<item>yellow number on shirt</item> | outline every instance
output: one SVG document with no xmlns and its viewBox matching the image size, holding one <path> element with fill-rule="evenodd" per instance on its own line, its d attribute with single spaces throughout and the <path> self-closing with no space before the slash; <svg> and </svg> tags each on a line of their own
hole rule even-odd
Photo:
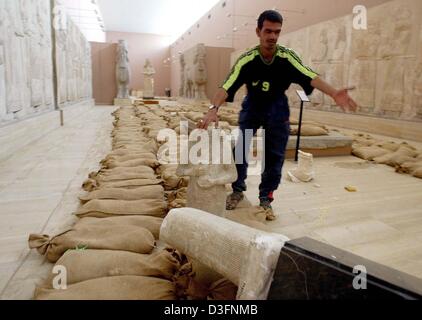
<svg viewBox="0 0 422 320">
<path fill-rule="evenodd" d="M 270 89 L 270 83 L 268 82 L 263 82 L 262 89 L 264 92 L 268 92 Z"/>
</svg>

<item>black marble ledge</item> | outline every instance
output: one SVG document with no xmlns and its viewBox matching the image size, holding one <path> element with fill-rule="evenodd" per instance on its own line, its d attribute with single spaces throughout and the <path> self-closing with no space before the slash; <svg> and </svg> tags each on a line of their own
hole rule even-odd
<svg viewBox="0 0 422 320">
<path fill-rule="evenodd" d="M 342 299 L 398 299 L 419 300 L 422 296 L 422 279 L 406 274 L 356 255 L 334 247 L 309 238 L 300 238 L 286 243 L 282 250 L 268 297 L 269 300 L 296 299 L 300 300 L 315 299 L 319 300 Z M 355 278 L 364 276 L 356 266 L 364 266 L 366 270 L 366 289 L 359 289 L 363 283 L 361 278 Z M 355 288 L 358 283 L 358 289 Z"/>
</svg>

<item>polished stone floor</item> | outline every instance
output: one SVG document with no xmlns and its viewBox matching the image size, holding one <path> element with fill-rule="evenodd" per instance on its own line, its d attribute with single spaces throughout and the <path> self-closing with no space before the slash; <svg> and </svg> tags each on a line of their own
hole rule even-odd
<svg viewBox="0 0 422 320">
<path fill-rule="evenodd" d="M 254 224 L 259 228 L 284 234 L 292 239 L 304 236 L 308 236 L 416 276 L 422 277 L 422 180 L 405 175 L 396 174 L 392 168 L 381 165 L 361 164 L 362 160 L 349 156 L 344 157 L 322 158 L 315 159 L 316 178 L 313 182 L 297 184 L 284 181 L 276 195 L 274 207 L 279 216 L 275 222 Z M 72 214 L 79 205 L 77 196 L 81 191 L 81 185 L 89 173 L 97 169 L 98 163 L 110 149 L 110 135 L 113 118 L 110 114 L 115 107 L 91 107 L 85 112 L 14 155 L 6 161 L 0 162 L 0 299 L 31 299 L 36 282 L 46 277 L 52 266 L 35 251 L 28 251 L 27 238 L 30 233 L 54 234 L 72 224 L 74 220 Z M 258 204 L 257 191 L 260 178 L 252 168 L 248 182 L 247 199 L 243 206 Z M 235 212 L 228 218 L 247 223 L 246 219 Z M 358 192 L 350 193 L 343 188 L 348 185 L 356 186 Z M 283 171 L 295 168 L 295 162 L 287 161 Z"/>
<path fill-rule="evenodd" d="M 71 214 L 79 206 L 77 196 L 81 191 L 81 184 L 87 178 L 88 173 L 98 168 L 98 163 L 110 149 L 110 134 L 113 118 L 110 113 L 116 108 L 112 107 L 87 107 L 87 111 L 69 121 L 62 127 L 57 129 L 15 154 L 10 158 L 0 163 L 0 299 L 31 299 L 36 282 L 46 274 L 51 269 L 51 265 L 43 260 L 37 252 L 28 250 L 27 240 L 30 233 L 52 234 L 72 223 L 74 218 Z"/>
</svg>

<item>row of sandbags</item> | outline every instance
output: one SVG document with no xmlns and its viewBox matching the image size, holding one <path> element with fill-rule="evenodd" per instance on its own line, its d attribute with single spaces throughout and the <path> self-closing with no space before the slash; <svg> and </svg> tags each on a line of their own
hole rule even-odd
<svg viewBox="0 0 422 320">
<path fill-rule="evenodd" d="M 176 283 L 173 277 L 181 266 L 181 261 L 175 251 L 156 250 L 156 241 L 159 237 L 159 231 L 167 209 L 162 182 L 155 172 L 159 165 L 156 156 L 158 145 L 143 129 L 133 108 L 121 108 L 114 113 L 116 119 L 112 136 L 112 151 L 101 163 L 102 167 L 98 172 L 92 173 L 83 187 L 90 192 L 80 197 L 82 205 L 75 214 L 81 219 L 71 228 L 53 237 L 45 235 L 31 235 L 29 241 L 30 247 L 35 248 L 49 260 L 57 265 L 66 267 L 67 275 L 67 290 L 58 290 L 52 287 L 52 278 L 47 279 L 44 284 L 38 287 L 35 293 L 35 299 L 177 299 L 176 290 Z"/>
<path fill-rule="evenodd" d="M 396 172 L 408 174 L 418 178 L 422 178 L 422 152 L 414 147 L 405 142 L 399 143 L 391 141 L 382 141 L 374 138 L 367 134 L 354 134 L 354 142 L 352 146 L 352 153 L 359 158 L 374 162 L 378 164 L 384 164 L 395 168 Z"/>
<path fill-rule="evenodd" d="M 67 272 L 67 290 L 58 290 L 52 287 L 54 277 L 50 277 L 36 289 L 34 299 L 143 299 L 154 300 L 161 299 L 170 300 L 175 299 L 234 298 L 236 290 L 234 286 L 223 279 L 211 284 L 204 285 L 194 279 L 194 272 L 186 258 L 172 249 L 158 250 L 155 243 L 159 238 L 159 231 L 169 203 L 180 201 L 182 196 L 186 199 L 186 180 L 172 175 L 173 168 L 160 166 L 157 160 L 158 143 L 148 135 L 168 123 L 168 119 L 145 108 L 134 108 L 130 107 L 118 109 L 114 114 L 113 151 L 101 162 L 102 168 L 97 172 L 92 173 L 82 187 L 90 193 L 80 196 L 82 207 L 74 214 L 81 219 L 72 227 L 52 237 L 45 235 L 30 235 L 29 245 L 58 266 L 65 267 Z"/>
</svg>

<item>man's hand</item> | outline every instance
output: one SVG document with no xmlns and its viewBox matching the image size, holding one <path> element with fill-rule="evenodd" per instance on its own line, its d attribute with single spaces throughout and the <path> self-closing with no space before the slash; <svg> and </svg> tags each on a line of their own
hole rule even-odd
<svg viewBox="0 0 422 320">
<path fill-rule="evenodd" d="M 349 96 L 348 91 L 356 89 L 353 87 L 337 90 L 330 85 L 321 78 L 317 77 L 311 81 L 311 85 L 315 88 L 332 97 L 335 101 L 337 105 L 341 107 L 345 111 L 349 110 L 355 112 L 358 106 L 354 100 Z"/>
<path fill-rule="evenodd" d="M 349 96 L 348 92 L 349 90 L 353 90 L 356 88 L 352 87 L 351 88 L 347 88 L 335 91 L 332 97 L 335 101 L 337 105 L 341 107 L 345 112 L 349 110 L 353 112 L 355 112 L 356 111 L 358 106 L 357 105 L 355 101 Z"/>
<path fill-rule="evenodd" d="M 218 127 L 218 114 L 217 116 L 218 111 L 217 109 L 213 109 L 208 112 L 204 118 L 204 119 L 199 121 L 197 127 L 200 129 L 204 129 L 206 130 L 210 124 L 210 123 L 215 122 L 217 127 Z"/>
</svg>

